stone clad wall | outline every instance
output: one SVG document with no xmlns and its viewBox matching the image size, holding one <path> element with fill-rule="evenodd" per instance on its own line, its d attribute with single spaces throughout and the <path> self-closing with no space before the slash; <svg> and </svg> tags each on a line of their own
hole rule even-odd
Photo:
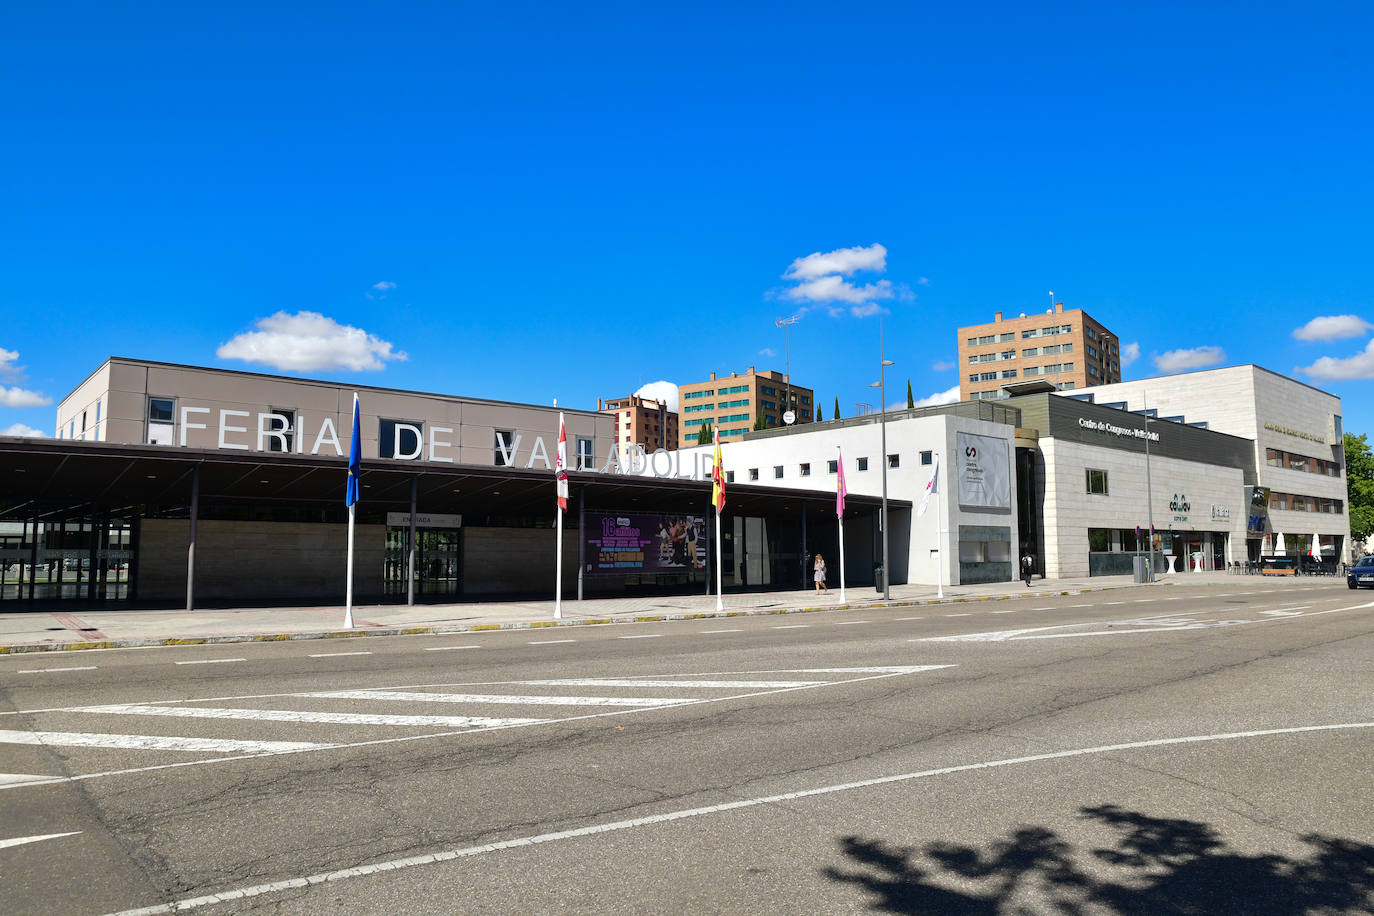
<svg viewBox="0 0 1374 916">
<path fill-rule="evenodd" d="M 343 524 L 287 523 L 200 520 L 196 559 L 196 601 L 284 604 L 297 600 L 342 602 L 345 590 L 347 526 Z M 139 601 L 185 601 L 189 520 L 145 519 L 140 522 L 137 583 Z M 374 601 L 381 597 L 385 536 L 384 526 L 360 525 L 355 526 L 354 599 Z"/>
<path fill-rule="evenodd" d="M 552 529 L 472 527 L 463 529 L 461 561 L 463 594 L 467 596 L 519 593 L 545 594 L 551 601 L 554 596 L 556 531 Z M 563 598 L 568 600 L 576 597 L 579 531 L 565 525 L 563 536 Z"/>
</svg>

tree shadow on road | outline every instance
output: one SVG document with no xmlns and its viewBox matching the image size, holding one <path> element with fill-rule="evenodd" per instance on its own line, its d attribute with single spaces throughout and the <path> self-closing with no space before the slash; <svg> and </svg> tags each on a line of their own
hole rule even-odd
<svg viewBox="0 0 1374 916">
<path fill-rule="evenodd" d="M 1364 913 L 1374 911 L 1374 845 L 1311 833 L 1300 838 L 1312 850 L 1307 856 L 1249 855 L 1229 848 L 1212 826 L 1193 820 L 1157 818 L 1111 805 L 1083 808 L 1080 815 L 1117 835 L 1114 847 L 1077 849 L 1053 830 L 1040 826 L 1023 827 L 981 849 L 935 841 L 919 848 L 893 846 L 880 839 L 844 838 L 841 845 L 853 868 L 825 868 L 825 877 L 862 888 L 874 896 L 872 909 L 907 914 L 949 914 L 973 916 L 1035 912 L 1060 913 L 1239 913 L 1275 916 L 1298 914 Z"/>
</svg>

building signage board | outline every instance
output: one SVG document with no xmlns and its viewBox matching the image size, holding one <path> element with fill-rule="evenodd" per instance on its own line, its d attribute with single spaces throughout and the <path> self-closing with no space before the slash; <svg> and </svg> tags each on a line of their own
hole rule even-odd
<svg viewBox="0 0 1374 916">
<path fill-rule="evenodd" d="M 590 575 L 612 575 L 682 573 L 708 569 L 706 522 L 703 516 L 587 512 L 585 518 L 584 539 L 585 572 Z"/>
<path fill-rule="evenodd" d="M 1146 430 L 1142 428 L 1120 426 L 1109 422 L 1093 420 L 1086 418 L 1078 418 L 1078 426 L 1083 429 L 1096 431 L 1102 434 L 1117 437 L 1125 437 L 1142 440 L 1147 438 Z M 1148 436 L 1149 442 L 1157 442 L 1161 439 L 1158 432 L 1150 429 Z"/>
<path fill-rule="evenodd" d="M 957 448 L 955 466 L 958 479 L 958 499 L 961 506 L 983 508 L 1011 508 L 1010 482 L 1010 462 L 1007 439 L 958 432 L 956 439 Z"/>
<path fill-rule="evenodd" d="M 1245 486 L 1247 510 L 1247 523 L 1246 534 L 1247 538 L 1260 539 L 1271 533 L 1271 527 L 1268 512 L 1270 497 L 1270 489 L 1266 487 Z"/>
<path fill-rule="evenodd" d="M 426 513 L 415 513 L 416 528 L 456 529 L 462 526 L 462 514 Z M 409 527 L 411 515 L 407 512 L 386 512 L 386 519 L 387 527 Z"/>
</svg>

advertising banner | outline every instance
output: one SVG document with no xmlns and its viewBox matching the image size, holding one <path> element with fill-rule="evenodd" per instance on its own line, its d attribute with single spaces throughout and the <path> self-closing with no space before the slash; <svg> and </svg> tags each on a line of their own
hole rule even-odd
<svg viewBox="0 0 1374 916">
<path fill-rule="evenodd" d="M 1247 525 L 1246 538 L 1259 539 L 1266 537 L 1272 532 L 1269 515 L 1269 505 L 1271 494 L 1270 487 L 1246 486 L 1245 491 L 1247 506 Z"/>
<path fill-rule="evenodd" d="M 1004 439 L 959 432 L 956 439 L 957 450 L 951 471 L 957 475 L 959 505 L 980 508 L 1010 508 L 1010 458 L 1008 450 L 1009 443 Z"/>
<path fill-rule="evenodd" d="M 656 574 L 689 572 L 707 569 L 708 545 L 705 516 L 587 512 L 586 519 L 584 554 L 586 575 Z"/>
</svg>

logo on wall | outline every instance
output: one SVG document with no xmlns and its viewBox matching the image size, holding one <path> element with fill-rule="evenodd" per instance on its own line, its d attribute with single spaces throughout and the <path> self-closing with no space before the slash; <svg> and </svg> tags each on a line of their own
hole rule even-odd
<svg viewBox="0 0 1374 916">
<path fill-rule="evenodd" d="M 1191 504 L 1187 500 L 1186 494 L 1181 495 L 1176 492 L 1169 504 L 1170 511 L 1187 513 L 1191 508 Z"/>
<path fill-rule="evenodd" d="M 967 458 L 973 459 L 977 457 L 978 451 L 976 447 L 970 446 L 965 449 L 965 454 Z"/>
</svg>

